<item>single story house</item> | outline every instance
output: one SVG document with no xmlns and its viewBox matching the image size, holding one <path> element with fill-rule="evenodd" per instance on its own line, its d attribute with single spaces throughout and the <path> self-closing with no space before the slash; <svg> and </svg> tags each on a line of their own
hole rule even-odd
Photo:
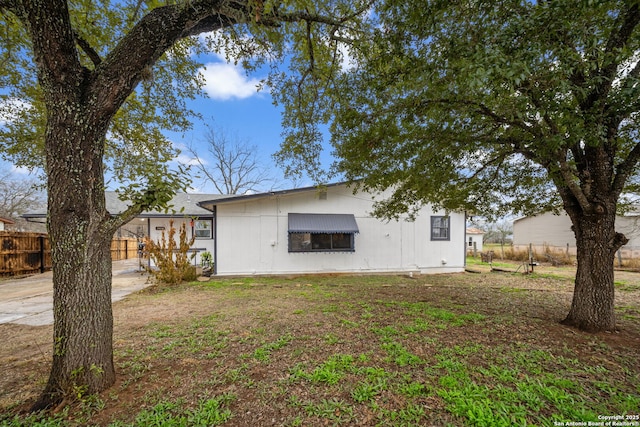
<svg viewBox="0 0 640 427">
<path fill-rule="evenodd" d="M 202 201 L 215 199 L 226 196 L 211 194 L 197 194 L 177 193 L 170 203 L 171 207 L 167 212 L 156 210 L 143 212 L 133 220 L 119 228 L 116 233 L 116 237 L 130 237 L 135 238 L 141 243 L 146 236 L 155 241 L 160 241 L 163 232 L 169 231 L 169 224 L 172 219 L 175 227 L 178 231 L 182 224 L 185 224 L 187 229 L 187 237 L 191 238 L 195 234 L 195 240 L 192 250 L 195 254 L 194 262 L 198 262 L 200 253 L 208 251 L 212 254 L 215 249 L 213 227 L 214 216 L 212 212 L 198 205 Z M 108 190 L 105 194 L 105 200 L 107 211 L 113 215 L 123 212 L 127 209 L 128 203 L 119 199 L 117 193 Z M 34 211 L 22 216 L 31 221 L 46 221 L 46 212 Z"/>
<path fill-rule="evenodd" d="M 192 249 L 196 254 L 195 262 L 200 264 L 200 254 L 205 251 L 212 253 L 214 264 L 214 274 L 227 275 L 334 273 L 444 273 L 464 271 L 466 255 L 465 213 L 434 211 L 428 206 L 423 207 L 413 222 L 406 218 L 388 221 L 377 219 L 370 215 L 374 201 L 385 198 L 388 194 L 373 195 L 361 192 L 355 194 L 345 183 L 334 184 L 248 195 L 177 194 L 170 203 L 174 206 L 170 212 L 154 211 L 144 212 L 117 231 L 116 237 L 133 237 L 141 241 L 145 235 L 156 241 L 169 229 L 169 221 L 173 220 L 176 228 L 186 223 L 188 237 L 197 236 Z M 120 201 L 115 192 L 105 192 L 107 209 L 112 214 L 123 212 L 127 206 L 126 202 Z M 27 219 L 45 221 L 46 212 L 35 212 L 24 215 Z"/>
<path fill-rule="evenodd" d="M 9 219 L 0 217 L 0 231 L 5 231 L 6 229 L 6 225 L 11 225 L 15 223 L 15 222 Z"/>
<path fill-rule="evenodd" d="M 387 272 L 430 273 L 462 272 L 465 267 L 465 214 L 435 211 L 428 206 L 423 207 L 413 222 L 406 219 L 386 221 L 375 218 L 370 215 L 374 201 L 383 199 L 390 194 L 374 195 L 362 192 L 354 193 L 344 182 L 320 187 L 311 187 L 257 194 L 232 196 L 199 202 L 199 206 L 205 208 L 213 215 L 214 259 L 214 273 L 218 275 L 335 273 L 383 273 Z"/>
<path fill-rule="evenodd" d="M 552 250 L 560 250 L 571 255 L 576 255 L 576 244 L 575 235 L 571 228 L 573 223 L 565 212 L 559 215 L 550 212 L 538 215 L 519 218 L 513 221 L 513 247 L 517 250 L 529 249 L 529 245 L 541 252 L 547 247 Z M 628 215 L 616 217 L 616 230 L 624 234 L 630 241 L 621 248 L 621 255 L 626 258 L 635 258 L 640 257 L 640 215 L 633 213 Z"/>
<path fill-rule="evenodd" d="M 484 231 L 480 229 L 472 227 L 468 227 L 466 230 L 466 244 L 468 253 L 473 253 L 474 251 L 479 252 L 483 252 L 483 241 Z"/>
</svg>

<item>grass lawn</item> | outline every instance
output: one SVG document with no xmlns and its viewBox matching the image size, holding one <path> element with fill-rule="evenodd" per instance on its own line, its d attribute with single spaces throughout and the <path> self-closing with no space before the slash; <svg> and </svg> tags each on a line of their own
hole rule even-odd
<svg viewBox="0 0 640 427">
<path fill-rule="evenodd" d="M 235 278 L 145 290 L 115 304 L 115 355 L 118 383 L 100 395 L 85 395 L 78 389 L 78 401 L 53 414 L 42 416 L 15 415 L 30 404 L 46 381 L 51 353 L 51 327 L 30 327 L 8 324 L 0 325 L 0 367 L 0 426 L 69 426 L 82 425 L 119 426 L 457 426 L 568 425 L 572 422 L 602 421 L 602 417 L 620 415 L 640 424 L 640 289 L 638 277 L 618 280 L 616 307 L 620 329 L 617 333 L 587 334 L 558 324 L 568 310 L 572 294 L 572 276 L 545 273 L 530 275 L 485 272 L 427 276 L 314 276 L 291 278 Z"/>
</svg>

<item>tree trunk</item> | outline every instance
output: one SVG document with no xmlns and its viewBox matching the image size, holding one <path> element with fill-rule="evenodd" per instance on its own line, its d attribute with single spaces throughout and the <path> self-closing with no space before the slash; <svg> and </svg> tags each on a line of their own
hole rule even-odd
<svg viewBox="0 0 640 427">
<path fill-rule="evenodd" d="M 582 213 L 567 211 L 572 219 L 577 245 L 577 268 L 573 298 L 569 313 L 562 323 L 589 332 L 612 331 L 616 328 L 614 308 L 614 257 L 616 252 L 627 240 L 623 235 L 615 232 L 615 209 L 607 209 L 605 214 L 595 215 L 586 215 Z"/>
<path fill-rule="evenodd" d="M 69 398 L 77 398 L 104 390 L 115 382 L 112 346 L 113 323 L 111 297 L 112 270 L 110 248 L 112 230 L 108 226 L 109 216 L 105 208 L 104 185 L 102 158 L 106 128 L 87 123 L 81 107 L 68 116 L 61 112 L 51 116 L 46 138 L 48 186 L 48 225 L 52 248 L 54 325 L 53 360 L 48 383 L 32 410 L 49 408 Z"/>
</svg>

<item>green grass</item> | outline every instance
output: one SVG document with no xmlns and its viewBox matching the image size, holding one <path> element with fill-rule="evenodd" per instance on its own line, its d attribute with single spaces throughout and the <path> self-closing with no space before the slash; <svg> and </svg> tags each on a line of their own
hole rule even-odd
<svg viewBox="0 0 640 427">
<path fill-rule="evenodd" d="M 89 425 L 106 408 L 118 407 L 99 424 L 114 427 L 260 424 L 248 414 L 265 414 L 265 423 L 292 426 L 321 425 L 349 426 L 362 425 L 407 426 L 437 425 L 470 426 L 550 425 L 572 421 L 596 421 L 601 414 L 634 414 L 640 406 L 640 372 L 636 353 L 623 346 L 618 347 L 603 338 L 560 327 L 555 321 L 539 318 L 541 310 L 526 314 L 526 304 L 546 308 L 559 302 L 547 298 L 552 292 L 535 294 L 540 300 L 525 300 L 524 285 L 550 280 L 546 276 L 514 278 L 491 274 L 438 276 L 413 279 L 398 277 L 308 277 L 283 280 L 258 278 L 222 280 L 183 288 L 184 295 L 195 293 L 194 303 L 212 303 L 211 312 L 149 323 L 116 340 L 116 364 L 122 381 L 105 395 L 85 398 L 86 404 L 69 408 L 58 415 L 0 416 L 0 427 Z M 631 332 L 640 330 L 640 311 L 633 304 L 616 308 Z M 147 296 L 149 301 L 177 298 L 181 289 Z M 524 314 L 512 315 L 509 303 L 519 306 Z M 120 393 L 130 396 L 131 404 L 120 400 Z"/>
</svg>

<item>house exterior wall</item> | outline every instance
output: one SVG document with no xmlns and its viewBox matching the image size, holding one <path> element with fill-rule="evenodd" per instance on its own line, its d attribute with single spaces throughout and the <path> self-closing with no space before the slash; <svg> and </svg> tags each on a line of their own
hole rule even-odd
<svg viewBox="0 0 640 427">
<path fill-rule="evenodd" d="M 352 194 L 352 190 L 341 185 L 328 187 L 326 191 L 326 199 L 314 190 L 220 203 L 216 208 L 217 236 L 216 275 L 327 273 L 336 272 L 399 272 L 404 271 L 427 273 L 463 271 L 465 263 L 465 220 L 463 214 L 450 214 L 450 241 L 430 241 L 432 211 L 425 207 L 414 223 L 402 220 L 386 222 L 371 217 L 372 199 L 368 194 Z M 360 232 L 355 235 L 355 250 L 351 252 L 289 252 L 288 229 L 288 213 L 341 214 L 354 214 Z M 444 211 L 436 214 L 444 216 Z"/>
<path fill-rule="evenodd" d="M 466 234 L 466 239 L 467 253 L 473 253 L 474 249 L 478 252 L 483 252 L 483 234 Z"/>
<path fill-rule="evenodd" d="M 142 228 L 144 236 L 148 236 L 153 241 L 158 242 L 161 240 L 163 231 L 167 236 L 169 231 L 171 218 L 167 217 L 150 217 L 146 218 L 136 218 L 123 228 L 136 230 L 136 234 Z M 197 238 L 191 247 L 192 253 L 196 253 L 192 263 L 200 265 L 200 257 L 203 252 L 207 251 L 213 254 L 215 249 L 214 233 L 212 227 L 211 238 Z M 191 225 L 192 217 L 175 217 L 173 220 L 173 225 L 176 230 L 174 238 L 177 244 L 179 241 L 179 231 L 182 224 L 186 224 L 187 235 L 187 239 L 192 238 L 194 230 Z M 213 226 L 213 217 L 200 217 L 195 219 L 209 220 Z"/>
<path fill-rule="evenodd" d="M 513 225 L 513 247 L 517 250 L 527 249 L 530 243 L 534 249 L 541 251 L 546 247 L 567 252 L 572 255 L 576 255 L 576 243 L 570 218 L 566 214 L 556 215 L 552 213 L 546 213 L 541 215 L 516 219 Z M 629 242 L 621 248 L 621 256 L 628 258 L 640 258 L 640 216 L 617 216 L 616 221 L 616 230 L 629 238 Z"/>
<path fill-rule="evenodd" d="M 530 244 L 538 250 L 542 250 L 546 246 L 555 249 L 559 249 L 566 250 L 568 245 L 570 253 L 575 254 L 575 236 L 571 228 L 571 222 L 569 218 L 566 214 L 558 215 L 551 213 L 546 213 L 541 215 L 521 218 L 514 221 L 513 226 L 513 245 L 514 249 L 521 250 L 528 249 Z"/>
<path fill-rule="evenodd" d="M 0 231 L 4 231 L 5 229 L 5 223 L 2 221 L 0 221 Z"/>
</svg>

